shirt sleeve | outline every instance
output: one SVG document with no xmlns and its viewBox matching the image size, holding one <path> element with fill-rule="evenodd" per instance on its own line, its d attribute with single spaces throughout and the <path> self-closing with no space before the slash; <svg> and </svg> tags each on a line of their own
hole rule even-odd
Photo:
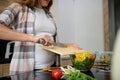
<svg viewBox="0 0 120 80">
<path fill-rule="evenodd" d="M 10 25 L 14 20 L 17 15 L 18 15 L 20 8 L 20 4 L 16 3 L 14 3 L 12 4 L 5 9 L 0 15 L 0 24 L 2 24 L 6 26 L 10 26 Z"/>
</svg>

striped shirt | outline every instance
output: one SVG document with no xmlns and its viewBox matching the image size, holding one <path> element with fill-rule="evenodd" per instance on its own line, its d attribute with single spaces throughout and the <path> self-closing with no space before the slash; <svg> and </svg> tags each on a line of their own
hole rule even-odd
<svg viewBox="0 0 120 80">
<path fill-rule="evenodd" d="M 34 8 L 30 8 L 26 6 L 25 8 L 24 17 L 22 14 L 22 7 L 21 5 L 17 3 L 14 3 L 12 4 L 5 9 L 0 15 L 0 24 L 2 24 L 6 26 L 11 27 L 13 29 L 18 30 L 16 31 L 21 32 L 31 35 L 33 35 L 34 37 L 35 33 L 34 25 L 35 17 L 35 13 Z M 15 41 L 14 51 L 12 61 L 11 59 L 10 70 L 10 75 L 12 75 L 16 74 L 30 71 L 34 70 L 35 54 L 34 55 L 35 51 L 35 44 L 31 42 L 25 42 Z M 47 15 L 52 18 L 52 15 L 51 17 L 50 12 L 48 12 Z"/>
</svg>

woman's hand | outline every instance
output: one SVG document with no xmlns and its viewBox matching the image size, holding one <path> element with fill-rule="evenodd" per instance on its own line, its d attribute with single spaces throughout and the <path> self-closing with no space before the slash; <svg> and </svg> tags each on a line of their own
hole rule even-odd
<svg viewBox="0 0 120 80">
<path fill-rule="evenodd" d="M 66 45 L 68 45 L 68 47 L 72 47 L 77 49 L 80 50 L 84 50 L 77 45 L 78 44 L 71 43 Z"/>
<path fill-rule="evenodd" d="M 48 46 L 53 45 L 54 41 L 51 37 L 51 36 L 44 34 L 46 35 L 36 36 L 36 40 L 35 43 L 39 43 L 41 39 L 42 40 L 44 41 L 43 45 L 46 46 Z"/>
</svg>

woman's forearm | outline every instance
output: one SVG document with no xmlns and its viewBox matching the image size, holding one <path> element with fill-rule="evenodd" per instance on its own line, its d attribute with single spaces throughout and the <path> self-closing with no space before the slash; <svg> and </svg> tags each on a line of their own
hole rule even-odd
<svg viewBox="0 0 120 80">
<path fill-rule="evenodd" d="M 7 27 L 1 24 L 0 25 L 0 39 L 5 40 L 10 40 L 19 41 L 32 42 L 36 42 L 37 39 L 33 36 L 19 32 L 18 32 Z"/>
</svg>

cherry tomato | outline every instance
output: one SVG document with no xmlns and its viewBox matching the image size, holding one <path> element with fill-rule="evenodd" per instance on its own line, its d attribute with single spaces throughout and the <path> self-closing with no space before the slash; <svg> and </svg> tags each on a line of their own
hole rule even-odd
<svg viewBox="0 0 120 80">
<path fill-rule="evenodd" d="M 95 55 L 91 55 L 90 60 L 94 60 L 95 59 Z"/>
<path fill-rule="evenodd" d="M 55 68 L 57 69 L 52 70 L 52 76 L 53 78 L 58 80 L 59 79 L 62 77 L 62 72 L 59 68 Z"/>
</svg>

